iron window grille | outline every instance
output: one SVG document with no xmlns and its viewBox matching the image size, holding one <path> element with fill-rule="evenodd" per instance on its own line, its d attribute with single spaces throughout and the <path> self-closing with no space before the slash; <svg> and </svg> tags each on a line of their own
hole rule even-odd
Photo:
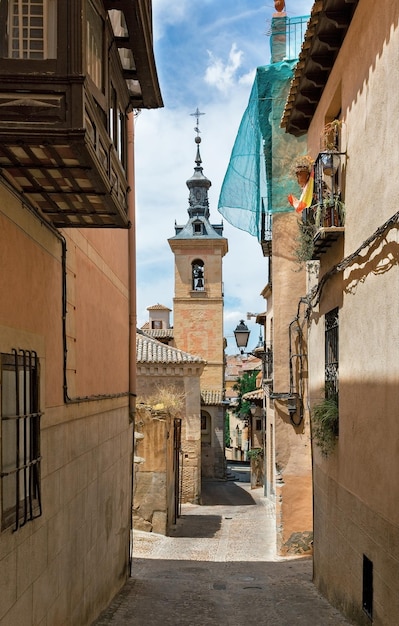
<svg viewBox="0 0 399 626">
<path fill-rule="evenodd" d="M 326 314 L 325 319 L 325 395 L 326 399 L 335 399 L 338 404 L 339 380 L 338 376 L 339 360 L 339 325 L 338 308 L 335 308 Z"/>
<path fill-rule="evenodd" d="M 39 360 L 36 353 L 32 351 L 12 349 L 12 354 L 1 354 L 1 486 L 1 528 L 5 529 L 14 526 L 14 531 L 42 514 L 40 483 L 40 420 L 41 414 L 39 408 Z"/>
</svg>

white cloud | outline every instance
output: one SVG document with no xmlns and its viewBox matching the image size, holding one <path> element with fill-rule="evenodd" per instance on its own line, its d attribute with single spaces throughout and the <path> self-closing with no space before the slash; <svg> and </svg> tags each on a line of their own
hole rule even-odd
<svg viewBox="0 0 399 626">
<path fill-rule="evenodd" d="M 136 121 L 137 237 L 138 323 L 142 326 L 148 319 L 147 307 L 159 302 L 173 310 L 174 274 L 174 257 L 167 240 L 174 235 L 174 223 L 185 224 L 188 219 L 188 190 L 185 182 L 193 173 L 196 148 L 194 137 L 195 118 L 190 117 L 191 109 L 175 110 L 143 111 Z M 228 239 L 229 251 L 223 261 L 223 274 L 225 301 L 225 331 L 229 344 L 229 352 L 236 352 L 233 331 L 240 319 L 246 319 L 246 311 L 261 312 L 264 308 L 264 301 L 259 295 L 267 280 L 267 263 L 255 238 L 224 221 L 224 234 Z M 237 97 L 224 103 L 200 107 L 206 114 L 200 120 L 202 142 L 200 146 L 204 174 L 213 182 L 209 192 L 211 223 L 220 224 L 223 217 L 216 211 L 221 185 L 227 168 L 234 139 L 249 96 L 249 89 L 237 89 Z M 256 344 L 259 332 L 253 327 L 250 342 Z"/>
<path fill-rule="evenodd" d="M 217 210 L 220 191 L 238 128 L 247 105 L 257 66 L 267 64 L 269 57 L 269 40 L 264 34 L 273 11 L 273 2 L 266 6 L 262 0 L 239 0 L 240 11 L 234 12 L 235 2 L 224 3 L 216 0 L 204 6 L 189 0 L 153 0 L 154 30 L 161 44 L 156 59 L 158 70 L 163 79 L 162 89 L 165 105 L 164 109 L 141 112 L 135 122 L 137 242 L 138 326 L 143 325 L 148 319 L 147 307 L 159 302 L 173 310 L 174 274 L 174 258 L 167 240 L 175 234 L 174 225 L 187 223 L 188 193 L 186 181 L 193 173 L 196 146 L 194 142 L 196 120 L 189 116 L 197 107 L 206 114 L 199 119 L 202 142 L 200 147 L 204 173 L 212 182 L 209 194 L 211 223 L 221 223 L 222 217 Z M 223 261 L 225 335 L 229 342 L 228 353 L 237 352 L 232 331 L 243 318 L 252 332 L 248 347 L 253 348 L 258 340 L 259 330 L 254 320 L 246 321 L 246 312 L 258 313 L 265 310 L 265 302 L 259 294 L 267 282 L 267 262 L 256 239 L 224 221 L 224 235 L 228 238 L 229 250 Z M 303 0 L 294 8 L 304 14 L 310 11 L 311 0 Z"/>
<path fill-rule="evenodd" d="M 189 14 L 191 7 L 191 0 L 178 0 L 178 2 L 170 2 L 170 0 L 152 0 L 153 18 L 153 26 L 154 40 L 156 41 L 162 37 L 165 33 L 165 30 L 171 25 L 175 25 L 184 22 Z"/>
<path fill-rule="evenodd" d="M 207 51 L 211 62 L 207 68 L 205 74 L 205 82 L 210 85 L 225 93 L 233 86 L 237 79 L 236 77 L 237 71 L 242 65 L 243 52 L 237 48 L 237 44 L 233 43 L 229 53 L 227 62 L 225 63 L 219 58 L 215 57 L 211 51 Z"/>
</svg>

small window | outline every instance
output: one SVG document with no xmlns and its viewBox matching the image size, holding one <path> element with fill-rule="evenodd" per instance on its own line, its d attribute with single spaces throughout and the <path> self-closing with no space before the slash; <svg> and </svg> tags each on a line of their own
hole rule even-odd
<svg viewBox="0 0 399 626">
<path fill-rule="evenodd" d="M 203 226 L 202 222 L 194 222 L 193 227 L 194 225 L 194 234 L 203 234 Z"/>
<path fill-rule="evenodd" d="M 261 431 L 262 429 L 262 420 L 260 419 L 256 419 L 256 423 L 255 428 L 257 431 Z"/>
<path fill-rule="evenodd" d="M 201 442 L 205 444 L 210 444 L 211 442 L 211 417 L 208 412 L 201 412 Z"/>
<path fill-rule="evenodd" d="M 117 96 L 116 91 L 111 85 L 110 94 L 109 122 L 109 134 L 112 141 L 116 150 L 118 145 L 117 126 L 117 115 L 118 115 Z"/>
<path fill-rule="evenodd" d="M 39 362 L 36 353 L 14 349 L 11 354 L 1 354 L 1 474 L 1 528 L 5 529 L 13 526 L 15 530 L 29 521 L 41 515 L 40 478 L 40 426 L 39 395 Z"/>
<path fill-rule="evenodd" d="M 86 5 L 87 7 L 86 26 L 87 46 L 87 70 L 90 77 L 99 90 L 103 91 L 103 59 L 104 23 L 101 17 L 96 10 L 90 0 L 88 0 Z"/>
<path fill-rule="evenodd" d="M 373 607 L 373 563 L 367 556 L 363 555 L 363 587 L 362 602 L 363 608 L 366 613 L 370 619 L 372 619 Z"/>
<path fill-rule="evenodd" d="M 109 134 L 120 161 L 125 168 L 126 162 L 126 117 L 118 104 L 118 100 L 117 93 L 114 87 L 111 87 L 110 98 L 110 104 L 108 120 L 108 128 Z"/>
<path fill-rule="evenodd" d="M 57 36 L 57 21 L 56 16 L 57 4 L 56 0 L 0 0 L 0 38 L 1 56 L 6 58 L 36 60 L 56 58 Z"/>
<path fill-rule="evenodd" d="M 339 323 L 338 308 L 335 308 L 326 314 L 325 319 L 325 397 L 328 399 L 335 399 L 338 403 L 339 381 L 338 375 L 339 365 Z"/>
<path fill-rule="evenodd" d="M 162 321 L 160 320 L 153 320 L 151 323 L 152 329 L 162 329 Z"/>
<path fill-rule="evenodd" d="M 124 113 L 119 109 L 117 120 L 117 150 L 120 162 L 124 165 L 126 160 L 125 158 L 126 150 L 125 146 L 126 142 L 126 119 Z"/>
<path fill-rule="evenodd" d="M 202 260 L 196 259 L 198 260 L 193 261 L 192 266 L 192 289 L 195 291 L 204 291 L 205 287 L 204 278 L 204 264 Z"/>
</svg>

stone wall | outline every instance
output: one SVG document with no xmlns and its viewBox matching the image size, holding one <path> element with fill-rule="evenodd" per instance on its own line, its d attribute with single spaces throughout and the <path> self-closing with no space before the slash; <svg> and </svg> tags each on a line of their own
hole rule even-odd
<svg viewBox="0 0 399 626">
<path fill-rule="evenodd" d="M 144 405 L 138 405 L 136 415 L 136 431 L 143 435 L 136 445 L 136 454 L 142 459 L 135 467 L 135 475 L 133 494 L 133 522 L 134 528 L 166 535 L 175 520 L 171 516 L 174 500 L 179 495 L 174 493 L 173 450 L 174 446 L 173 429 L 173 417 L 168 411 L 152 409 Z"/>
</svg>

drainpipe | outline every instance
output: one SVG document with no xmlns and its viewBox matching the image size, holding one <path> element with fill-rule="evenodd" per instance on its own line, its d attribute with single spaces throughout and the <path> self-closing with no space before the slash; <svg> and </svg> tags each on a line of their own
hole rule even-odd
<svg viewBox="0 0 399 626">
<path fill-rule="evenodd" d="M 136 298 L 136 248 L 135 225 L 135 194 L 134 171 L 134 114 L 132 110 L 127 116 L 127 177 L 129 193 L 127 198 L 128 206 L 128 217 L 130 224 L 128 231 L 128 261 L 129 265 L 128 269 L 129 291 L 129 420 L 133 427 L 132 455 L 131 464 L 131 486 L 129 520 L 130 535 L 129 540 L 129 552 L 130 574 L 132 576 L 133 536 L 133 519 L 132 515 L 133 507 L 134 463 L 135 442 L 134 438 L 135 422 L 136 400 L 136 329 L 137 321 Z"/>
</svg>

